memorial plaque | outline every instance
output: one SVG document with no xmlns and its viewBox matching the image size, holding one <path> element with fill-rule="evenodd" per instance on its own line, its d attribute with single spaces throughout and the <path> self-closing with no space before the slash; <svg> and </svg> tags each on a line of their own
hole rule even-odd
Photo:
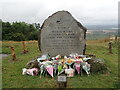
<svg viewBox="0 0 120 90">
<path fill-rule="evenodd" d="M 44 22 L 41 28 L 41 33 L 39 35 L 39 47 L 43 55 L 44 54 L 48 54 L 52 56 L 58 55 L 58 54 L 62 55 L 62 56 L 71 54 L 72 53 L 84 54 L 85 50 L 86 36 L 86 28 L 83 27 L 82 24 L 75 20 L 71 14 L 67 11 L 59 11 L 55 13 L 47 18 Z"/>
<path fill-rule="evenodd" d="M 58 76 L 58 82 L 67 82 L 66 76 Z"/>
</svg>

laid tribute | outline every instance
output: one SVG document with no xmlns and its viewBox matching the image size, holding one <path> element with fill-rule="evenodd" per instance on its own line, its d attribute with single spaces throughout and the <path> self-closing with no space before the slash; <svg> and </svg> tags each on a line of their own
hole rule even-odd
<svg viewBox="0 0 120 90">
<path fill-rule="evenodd" d="M 51 56 L 55 56 L 59 54 L 60 55 L 64 56 L 64 55 L 68 56 L 71 53 L 77 53 L 81 55 L 83 55 L 85 53 L 86 39 L 86 29 L 81 23 L 74 19 L 74 17 L 67 11 L 59 11 L 55 13 L 47 18 L 44 22 L 41 27 L 41 33 L 39 35 L 39 48 L 41 51 L 43 56 L 43 54 L 49 54 Z"/>
</svg>

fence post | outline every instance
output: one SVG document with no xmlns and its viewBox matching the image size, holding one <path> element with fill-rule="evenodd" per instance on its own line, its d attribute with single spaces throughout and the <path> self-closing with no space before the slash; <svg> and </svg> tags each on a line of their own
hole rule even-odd
<svg viewBox="0 0 120 90">
<path fill-rule="evenodd" d="M 117 35 L 115 35 L 115 42 L 117 42 Z"/>
<path fill-rule="evenodd" d="M 26 45 L 25 41 L 22 41 L 23 47 L 23 52 L 24 54 L 28 52 L 28 50 L 26 50 Z"/>
<path fill-rule="evenodd" d="M 109 53 L 112 54 L 112 42 L 109 42 Z"/>
<path fill-rule="evenodd" d="M 16 55 L 14 49 L 15 48 L 11 46 L 10 48 L 11 48 L 12 60 L 15 61 L 16 59 Z"/>
</svg>

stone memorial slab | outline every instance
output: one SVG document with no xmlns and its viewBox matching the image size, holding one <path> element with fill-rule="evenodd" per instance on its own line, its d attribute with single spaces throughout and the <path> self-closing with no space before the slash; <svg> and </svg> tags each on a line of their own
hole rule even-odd
<svg viewBox="0 0 120 90">
<path fill-rule="evenodd" d="M 38 42 L 40 50 L 41 50 L 42 54 L 48 54 L 52 56 L 55 56 L 59 54 L 60 55 L 65 56 L 63 55 L 68 55 L 72 53 L 84 54 L 85 50 L 86 42 L 86 28 L 82 26 L 82 24 L 75 20 L 71 14 L 67 11 L 59 11 L 50 16 L 46 19 L 41 27 L 41 33 L 39 34 L 39 38 Z"/>
</svg>

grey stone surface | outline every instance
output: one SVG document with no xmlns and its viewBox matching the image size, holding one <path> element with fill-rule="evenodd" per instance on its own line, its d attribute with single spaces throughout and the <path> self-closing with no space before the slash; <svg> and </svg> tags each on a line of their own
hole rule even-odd
<svg viewBox="0 0 120 90">
<path fill-rule="evenodd" d="M 50 54 L 52 56 L 59 55 L 57 54 L 64 55 L 68 55 L 72 53 L 84 54 L 85 50 L 86 40 L 86 28 L 83 27 L 82 24 L 75 20 L 71 14 L 67 11 L 59 11 L 50 16 L 46 19 L 41 27 L 41 33 L 39 33 L 39 40 L 38 40 L 40 51 L 41 49 L 42 54 Z"/>
</svg>

